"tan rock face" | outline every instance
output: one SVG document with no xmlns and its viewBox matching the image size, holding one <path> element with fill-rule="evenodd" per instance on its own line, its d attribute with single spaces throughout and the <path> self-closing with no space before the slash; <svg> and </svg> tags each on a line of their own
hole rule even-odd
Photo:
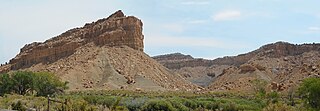
<svg viewBox="0 0 320 111">
<path fill-rule="evenodd" d="M 74 50 L 78 48 L 92 42 L 99 46 L 120 46 L 125 45 L 137 50 L 142 51 L 144 47 L 143 42 L 144 37 L 142 33 L 142 22 L 138 18 L 131 16 L 126 17 L 120 10 L 116 12 L 107 18 L 99 20 L 95 22 L 86 24 L 84 27 L 72 29 L 56 37 L 50 39 L 42 43 L 38 43 L 36 42 L 26 45 L 21 49 L 19 54 L 8 63 L 11 64 L 11 70 L 16 70 L 22 68 L 26 68 L 38 63 L 51 63 L 56 61 L 62 58 L 72 55 L 76 51 Z"/>
<path fill-rule="evenodd" d="M 0 66 L 0 71 L 9 72 L 16 69 L 20 70 L 35 71 L 33 72 L 44 71 L 51 72 L 59 77 L 63 81 L 68 81 L 69 90 L 78 90 L 105 89 L 109 90 L 118 89 L 142 91 L 153 90 L 151 91 L 176 90 L 200 90 L 200 87 L 193 84 L 185 80 L 177 74 L 173 73 L 151 58 L 143 52 L 143 45 L 142 22 L 138 19 L 131 16 L 127 17 L 120 11 L 117 12 L 108 17 L 86 25 L 84 27 L 72 29 L 58 36 L 41 43 L 34 43 L 24 46 L 19 54 L 7 64 L 4 66 Z"/>
<path fill-rule="evenodd" d="M 301 80 L 307 77 L 320 77 L 319 62 L 320 45 L 319 43 L 307 44 L 300 44 L 300 45 L 283 42 L 278 42 L 265 45 L 256 50 L 236 56 L 232 56 L 214 59 L 215 60 L 210 60 L 193 58 L 189 55 L 171 54 L 153 57 L 159 62 L 174 72 L 178 73 L 188 80 L 194 83 L 208 88 L 208 90 L 232 90 L 236 91 L 240 90 L 251 91 L 253 84 L 248 80 L 260 79 L 270 83 L 272 80 L 278 84 L 269 85 L 271 86 L 270 90 L 279 91 L 285 91 L 299 84 Z M 199 84 L 199 79 L 209 85 Z M 206 80 L 208 74 L 213 74 L 216 76 L 209 76 L 210 78 Z"/>
<path fill-rule="evenodd" d="M 255 71 L 257 69 L 255 67 L 249 64 L 244 64 L 239 67 L 240 71 L 240 73 L 244 73 L 251 72 Z"/>
</svg>

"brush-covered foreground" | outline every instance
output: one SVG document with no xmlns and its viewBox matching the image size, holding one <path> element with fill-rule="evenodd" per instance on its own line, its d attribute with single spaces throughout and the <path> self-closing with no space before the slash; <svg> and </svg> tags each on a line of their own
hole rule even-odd
<svg viewBox="0 0 320 111">
<path fill-rule="evenodd" d="M 304 107 L 303 102 L 296 98 L 290 101 L 287 96 L 276 93 L 270 93 L 263 97 L 259 97 L 252 94 L 231 93 L 213 92 L 202 93 L 184 92 L 153 92 L 133 91 L 116 90 L 112 91 L 85 91 L 69 92 L 64 94 L 56 95 L 50 98 L 60 101 L 64 101 L 67 100 L 67 105 L 63 108 L 69 111 L 107 111 L 111 110 L 122 111 L 135 111 L 139 110 L 146 111 L 188 111 L 192 110 L 199 111 L 262 111 L 260 110 L 269 111 L 298 111 L 311 110 Z M 0 98 L 0 109 L 6 109 L 25 110 L 30 109 L 44 111 L 42 110 L 47 110 L 48 101 L 46 97 L 25 96 L 12 94 L 7 94 Z M 50 107 L 51 110 L 63 110 L 61 103 L 51 102 Z"/>
<path fill-rule="evenodd" d="M 123 111 L 176 111 L 188 111 L 192 110 L 199 111 L 259 111 L 300 111 L 311 110 L 320 111 L 320 78 L 307 78 L 303 80 L 298 89 L 280 93 L 276 92 L 266 92 L 265 87 L 265 82 L 260 80 L 256 80 L 252 83 L 256 84 L 254 93 L 243 93 L 239 92 L 235 93 L 229 92 L 198 92 L 166 91 L 153 91 L 155 92 L 139 90 L 134 91 L 130 90 L 99 90 L 73 91 L 63 92 L 66 87 L 67 83 L 61 82 L 54 74 L 41 72 L 24 72 L 19 71 L 8 74 L 0 74 L 0 109 L 9 109 L 21 111 L 30 110 L 42 111 L 46 110 L 69 111 L 106 111 L 110 110 Z M 51 95 L 47 97 L 46 95 Z"/>
</svg>

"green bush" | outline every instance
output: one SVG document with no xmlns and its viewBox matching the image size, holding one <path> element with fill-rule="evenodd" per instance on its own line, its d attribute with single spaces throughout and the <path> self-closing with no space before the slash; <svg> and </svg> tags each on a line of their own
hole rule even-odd
<svg viewBox="0 0 320 111">
<path fill-rule="evenodd" d="M 115 111 L 129 111 L 129 109 L 127 107 L 123 106 L 116 106 L 115 109 Z"/>
<path fill-rule="evenodd" d="M 22 95 L 24 95 L 28 93 L 36 92 L 37 97 L 38 96 L 45 96 L 50 95 L 61 92 L 66 89 L 67 89 L 67 82 L 61 82 L 58 77 L 51 73 L 43 72 L 37 72 L 37 73 L 26 71 L 16 71 L 18 72 L 14 72 L 11 74 L 1 74 L 0 77 L 0 86 L 1 90 L 0 91 L 0 95 L 2 95 L 10 93 L 16 93 Z"/>
<path fill-rule="evenodd" d="M 2 95 L 7 94 L 11 92 L 12 92 L 14 84 L 12 79 L 11 78 L 9 74 L 5 73 L 6 74 L 0 74 L 0 90 L 1 88 L 0 92 L 0 96 L 4 96 Z"/>
<path fill-rule="evenodd" d="M 13 110 L 22 111 L 26 111 L 26 107 L 25 106 L 21 101 L 17 101 L 17 102 L 12 104 L 11 106 Z"/>
<path fill-rule="evenodd" d="M 83 99 L 89 103 L 92 104 L 96 105 L 98 102 L 104 102 L 98 99 L 103 99 L 99 97 L 101 96 L 87 95 L 89 96 L 84 96 Z"/>
<path fill-rule="evenodd" d="M 229 103 L 221 105 L 221 107 L 219 107 L 223 110 L 221 111 L 236 111 L 240 110 L 237 108 L 235 103 Z"/>
<path fill-rule="evenodd" d="M 150 100 L 143 105 L 141 109 L 143 111 L 174 111 L 176 110 L 172 105 L 171 103 L 164 100 L 157 99 L 153 99 L 151 100 Z"/>
<path fill-rule="evenodd" d="M 192 109 L 196 109 L 198 106 L 196 102 L 192 100 L 188 99 L 183 99 L 183 104 L 188 107 Z"/>
<path fill-rule="evenodd" d="M 281 103 L 278 103 L 274 104 L 270 104 L 266 107 L 262 110 L 264 111 L 297 111 L 291 106 L 289 106 L 285 104 Z"/>
<path fill-rule="evenodd" d="M 23 95 L 25 95 L 27 92 L 28 91 L 32 90 L 33 86 L 33 82 L 32 84 L 33 78 L 33 74 L 32 72 L 24 71 L 17 71 L 19 72 L 15 72 L 12 76 L 13 84 L 13 91 L 18 94 Z"/>
<path fill-rule="evenodd" d="M 67 109 L 71 111 L 95 111 L 97 108 L 91 105 L 86 101 L 82 99 L 77 99 L 75 100 L 70 100 L 72 101 L 68 102 Z"/>
<path fill-rule="evenodd" d="M 189 111 L 189 108 L 184 105 L 183 103 L 182 105 L 182 101 L 178 98 L 171 98 L 167 100 L 172 104 L 172 106 L 180 111 Z"/>
<path fill-rule="evenodd" d="M 259 98 L 264 98 L 266 96 L 266 92 L 265 88 L 267 84 L 268 83 L 264 80 L 260 79 L 256 79 L 250 82 L 253 84 L 255 93 L 256 93 L 256 97 Z"/>
<path fill-rule="evenodd" d="M 141 98 L 127 98 L 122 100 L 122 104 L 128 108 L 128 110 L 132 111 L 136 111 L 140 109 L 146 102 L 148 99 L 148 98 L 143 97 Z"/>
<path fill-rule="evenodd" d="M 299 93 L 305 101 L 305 103 L 309 105 L 311 108 L 318 109 L 319 111 L 320 107 L 320 78 L 306 78 L 308 79 L 304 79 L 298 90 L 299 92 Z"/>
<path fill-rule="evenodd" d="M 114 105 L 117 100 L 117 98 L 113 96 L 104 96 L 106 97 L 101 97 L 101 99 L 99 99 L 97 103 L 107 107 L 110 108 Z"/>
<path fill-rule="evenodd" d="M 53 74 L 52 73 L 44 72 L 38 72 L 33 74 L 33 84 L 34 90 L 37 92 L 37 96 L 45 96 L 63 92 L 64 90 L 68 88 L 67 85 L 68 82 L 61 82 L 59 78 Z"/>
<path fill-rule="evenodd" d="M 211 102 L 207 104 L 206 104 L 205 108 L 210 110 L 214 110 L 219 109 L 219 103 L 217 102 Z"/>
<path fill-rule="evenodd" d="M 278 102 L 280 97 L 278 93 L 279 92 L 271 92 L 266 95 L 268 100 L 268 103 L 273 103 L 273 104 Z"/>
</svg>

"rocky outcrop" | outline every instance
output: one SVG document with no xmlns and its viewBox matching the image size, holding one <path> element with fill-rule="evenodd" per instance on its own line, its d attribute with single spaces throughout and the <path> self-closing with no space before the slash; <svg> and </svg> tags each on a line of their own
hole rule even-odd
<svg viewBox="0 0 320 111">
<path fill-rule="evenodd" d="M 240 73 L 246 73 L 255 71 L 257 69 L 255 67 L 249 64 L 244 64 L 240 66 L 239 65 Z"/>
<path fill-rule="evenodd" d="M 285 92 L 293 88 L 295 88 L 300 84 L 303 79 L 310 77 L 319 77 L 320 73 L 319 68 L 320 67 L 319 44 L 309 44 L 295 45 L 287 43 L 281 42 L 277 42 L 277 43 L 266 45 L 255 51 L 256 55 L 252 57 L 249 61 L 233 69 L 226 69 L 225 73 L 216 79 L 208 88 L 210 90 L 225 90 L 220 88 L 224 86 L 227 82 L 229 86 L 235 86 L 228 90 L 232 90 L 236 91 L 243 90 L 249 90 L 253 87 L 246 87 L 249 86 L 254 86 L 254 84 L 248 81 L 238 81 L 242 78 L 251 78 L 267 82 L 266 88 L 268 91 L 272 91 Z M 247 84 L 243 86 L 239 86 L 237 82 Z"/>
<path fill-rule="evenodd" d="M 186 56 L 179 55 L 175 58 L 170 56 L 161 56 L 153 57 L 157 60 L 162 64 L 173 71 L 179 73 L 181 76 L 194 83 L 208 88 L 210 90 L 246 90 L 252 86 L 255 86 L 250 81 L 256 79 L 261 79 L 268 82 L 275 82 L 281 85 L 272 85 L 271 90 L 281 91 L 285 91 L 289 88 L 299 83 L 303 78 L 310 77 L 320 77 L 320 71 L 318 71 L 320 66 L 320 62 L 317 62 L 320 58 L 318 55 L 320 52 L 320 44 L 312 43 L 314 44 L 299 44 L 301 45 L 286 43 L 288 42 L 278 42 L 274 43 L 265 45 L 254 51 L 236 56 L 232 56 L 214 59 L 215 60 L 208 60 L 199 58 L 175 59 L 178 57 L 182 57 Z M 205 84 L 201 84 L 196 80 L 201 80 L 201 82 L 205 82 Z M 247 79 L 248 81 L 239 81 Z M 163 57 L 160 59 L 156 58 L 158 57 Z M 209 77 L 211 79 L 205 79 Z M 273 88 L 277 86 L 279 88 Z"/>
<path fill-rule="evenodd" d="M 287 56 L 293 56 L 302 54 L 306 52 L 315 51 L 320 51 L 320 44 L 312 43 L 314 44 L 299 44 L 301 45 L 296 44 L 292 44 L 285 42 L 275 42 L 277 43 L 270 44 L 263 46 L 259 49 L 253 52 L 259 53 L 259 56 L 266 56 L 272 58 L 277 58 Z"/>
<path fill-rule="evenodd" d="M 285 42 L 275 42 L 277 43 L 268 44 L 263 46 L 258 49 L 248 53 L 242 54 L 235 56 L 229 56 L 212 60 L 208 60 L 199 58 L 193 58 L 193 57 L 189 55 L 175 54 L 170 54 L 152 57 L 161 63 L 165 66 L 170 69 L 179 69 L 185 67 L 193 67 L 202 66 L 209 67 L 213 65 L 228 65 L 239 66 L 247 62 L 251 59 L 255 57 L 264 57 L 277 58 L 287 56 L 292 56 L 299 55 L 305 52 L 316 51 L 320 51 L 320 44 L 304 44 L 298 45 L 292 44 Z M 188 59 L 178 59 L 182 57 L 186 57 Z"/>
<path fill-rule="evenodd" d="M 118 11 L 107 18 L 99 20 L 95 22 L 86 24 L 84 27 L 72 29 L 58 36 L 41 43 L 36 42 L 31 44 L 25 45 L 17 56 L 10 61 L 10 63 L 4 66 L 0 66 L 0 71 L 25 70 L 38 72 L 41 71 L 51 72 L 55 74 L 64 81 L 68 81 L 70 90 L 83 90 L 92 89 L 97 90 L 122 89 L 127 90 L 146 91 L 151 90 L 155 91 L 164 90 L 200 90 L 201 88 L 184 79 L 177 74 L 173 73 L 143 52 L 143 45 L 142 22 L 135 17 L 131 16 L 126 17 L 121 11 Z"/>
<path fill-rule="evenodd" d="M 89 43 L 93 43 L 99 46 L 118 46 L 125 45 L 137 50 L 143 51 L 143 39 L 144 37 L 142 33 L 142 22 L 138 18 L 131 16 L 125 16 L 120 10 L 107 18 L 101 19 L 95 22 L 87 23 L 84 27 L 72 29 L 56 37 L 50 39 L 42 43 L 36 42 L 26 45 L 21 49 L 19 54 L 8 63 L 11 64 L 11 70 L 15 70 L 32 66 L 33 64 L 42 63 L 46 64 L 54 62 L 62 58 L 72 55 L 76 49 Z"/>
<path fill-rule="evenodd" d="M 162 55 L 151 57 L 154 59 L 160 62 L 162 61 L 166 62 L 164 61 L 180 61 L 191 60 L 195 59 L 190 55 L 186 55 L 179 53 L 174 53 L 170 54 Z"/>
</svg>

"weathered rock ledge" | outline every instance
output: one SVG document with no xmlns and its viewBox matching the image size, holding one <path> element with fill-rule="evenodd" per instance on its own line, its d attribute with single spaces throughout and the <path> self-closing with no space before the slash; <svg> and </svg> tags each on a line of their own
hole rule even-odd
<svg viewBox="0 0 320 111">
<path fill-rule="evenodd" d="M 101 19 L 95 22 L 84 24 L 86 25 L 80 28 L 75 28 L 65 32 L 58 36 L 50 39 L 42 43 L 36 42 L 26 45 L 21 49 L 19 54 L 14 58 L 10 60 L 11 70 L 15 70 L 32 66 L 33 64 L 42 63 L 51 63 L 56 61 L 62 58 L 72 55 L 76 49 L 89 43 L 93 43 L 98 46 L 120 46 L 125 45 L 137 50 L 143 51 L 144 46 L 143 41 L 144 37 L 142 33 L 142 27 L 143 25 L 140 19 L 132 16 L 125 16 L 121 10 L 119 10 L 107 18 Z"/>
</svg>

